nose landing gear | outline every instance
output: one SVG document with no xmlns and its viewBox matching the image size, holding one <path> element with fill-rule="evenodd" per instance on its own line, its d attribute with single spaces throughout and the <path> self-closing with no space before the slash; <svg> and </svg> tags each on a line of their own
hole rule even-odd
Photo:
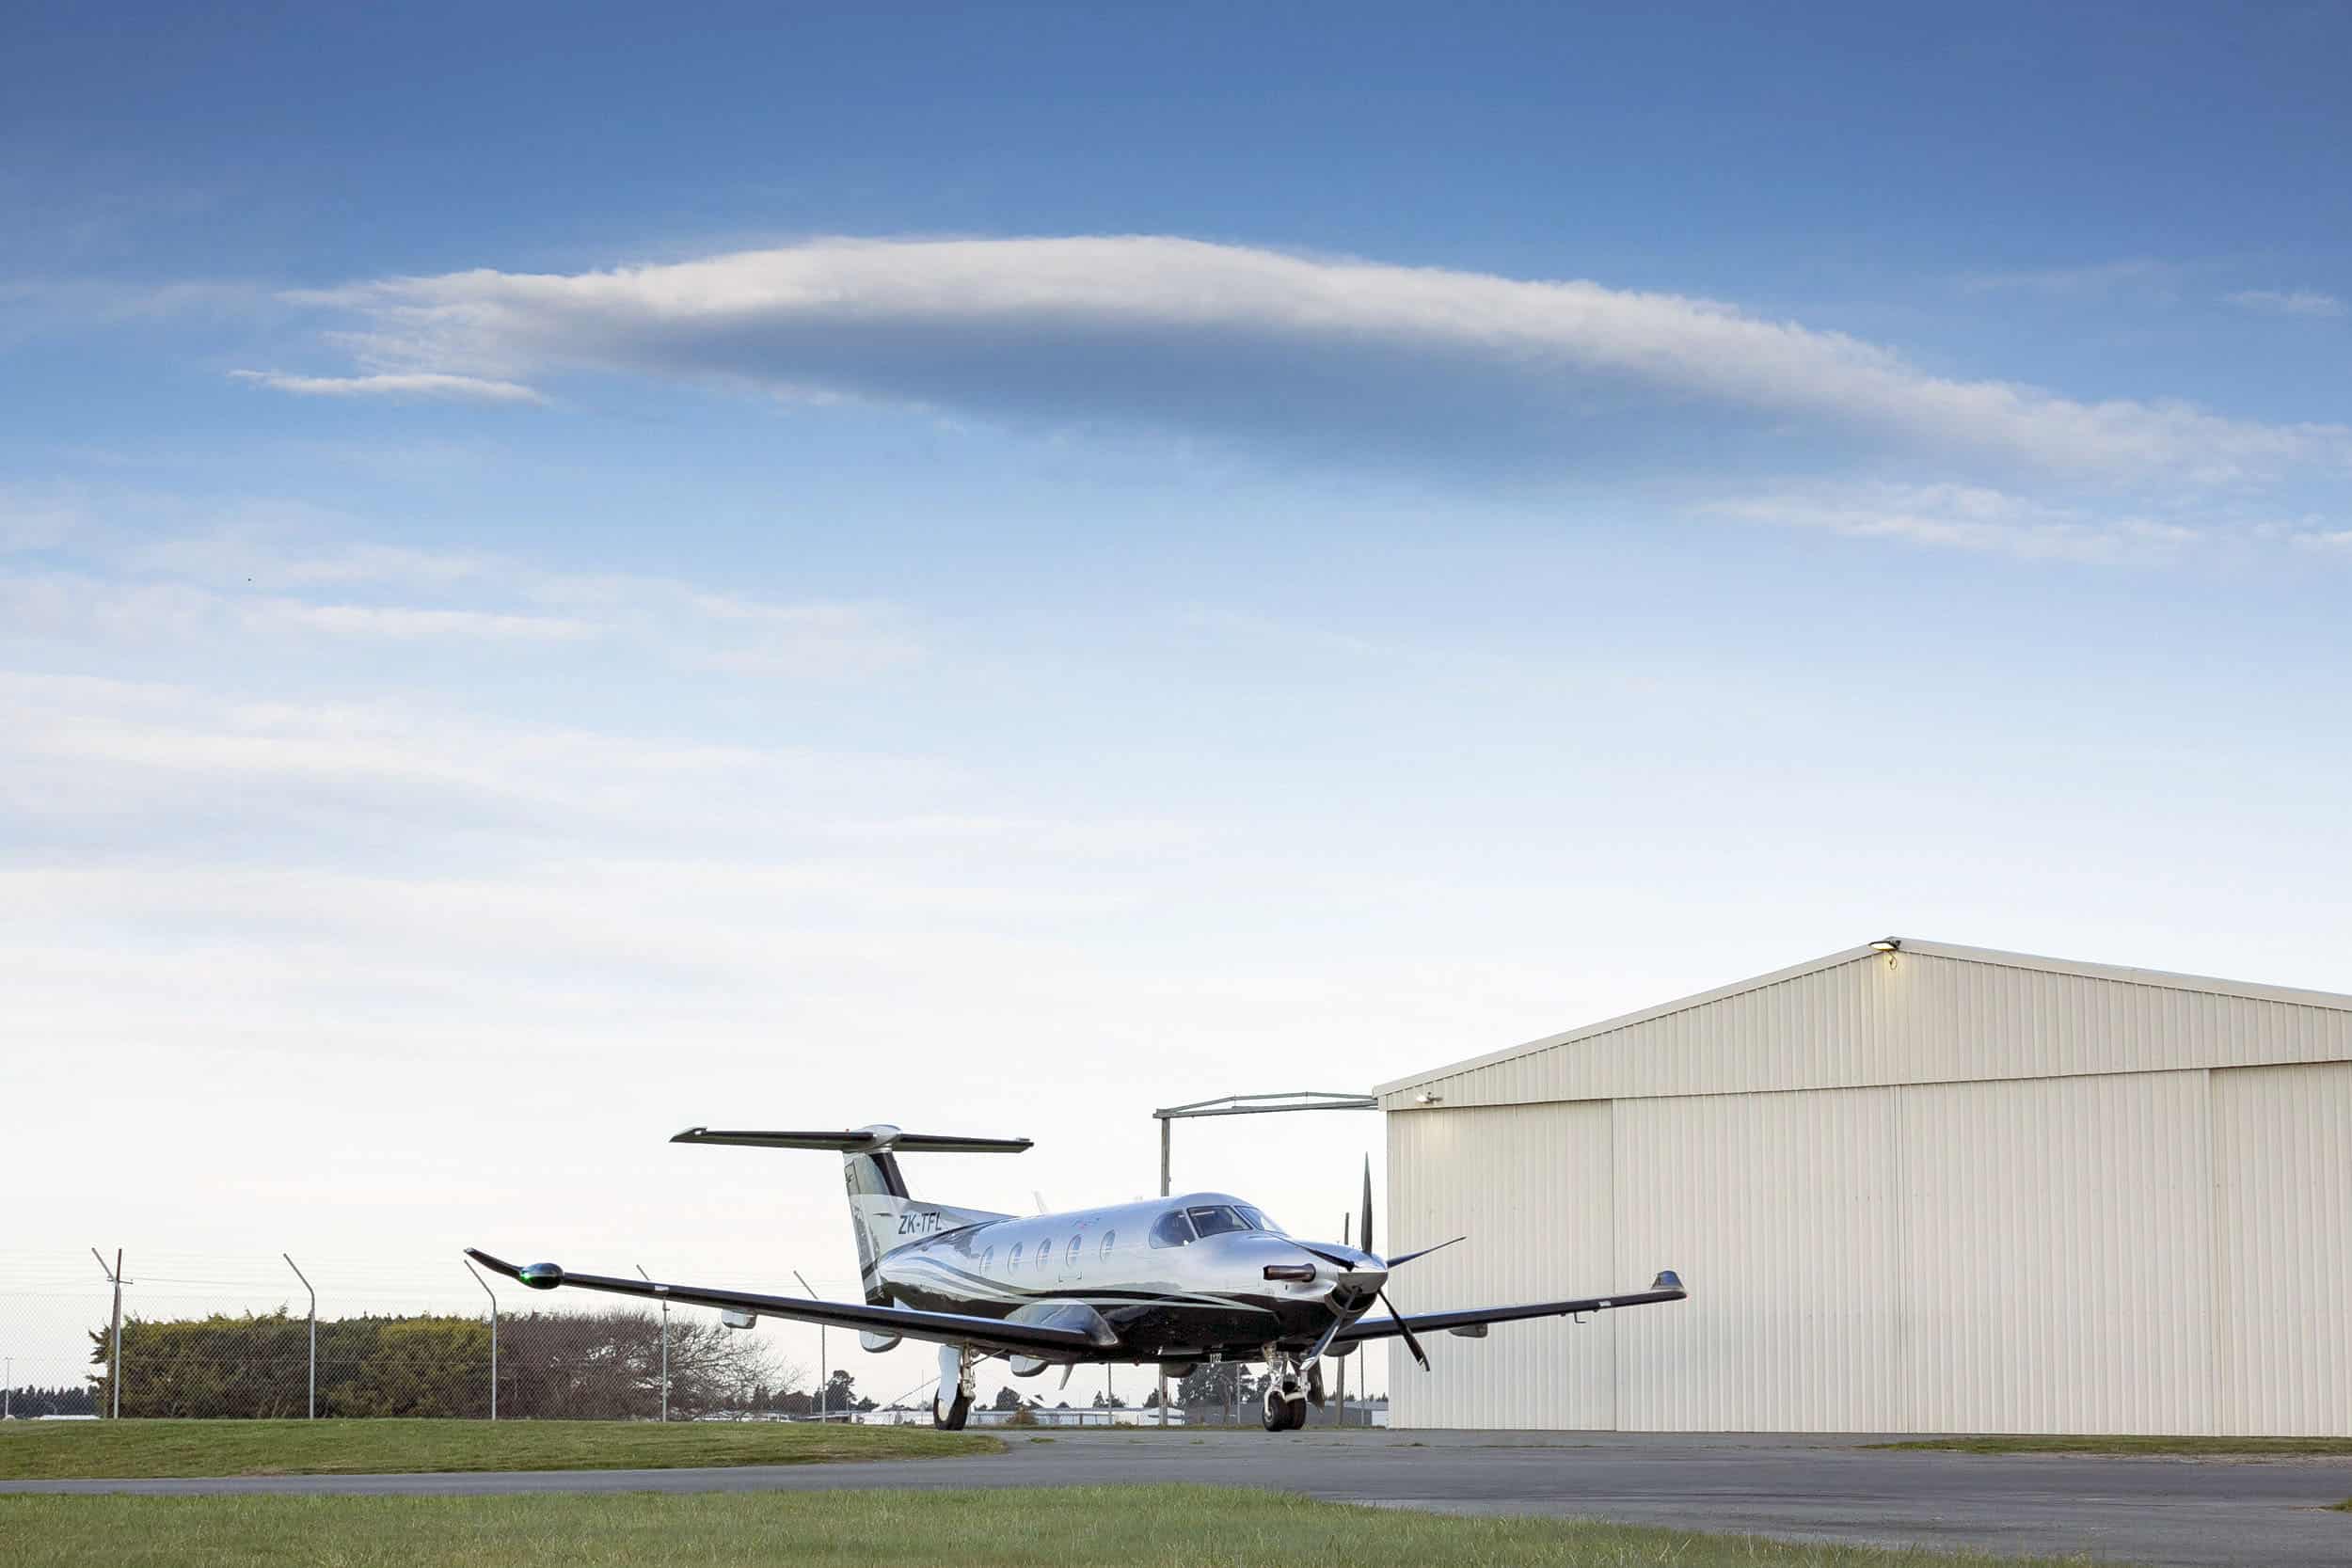
<svg viewBox="0 0 2352 1568">
<path fill-rule="evenodd" d="M 1270 1348 L 1267 1356 L 1269 1371 L 1263 1401 L 1263 1424 L 1267 1432 L 1295 1431 L 1305 1426 L 1311 1384 L 1301 1372 L 1299 1356 Z M 1312 1380 L 1312 1391 L 1319 1392 L 1319 1377 Z"/>
</svg>

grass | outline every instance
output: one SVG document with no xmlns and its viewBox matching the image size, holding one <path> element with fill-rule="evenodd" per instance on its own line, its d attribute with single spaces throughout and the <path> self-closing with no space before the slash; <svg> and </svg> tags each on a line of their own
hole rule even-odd
<svg viewBox="0 0 2352 1568">
<path fill-rule="evenodd" d="M 93 1422 L 12 1422 L 0 1429 L 0 1479 L 40 1479 L 389 1473 L 576 1468 L 641 1468 L 815 1463 L 998 1452 L 1003 1446 L 993 1437 L 916 1428 L 831 1426 L 756 1422 L 670 1423 L 363 1419 L 196 1421 L 140 1419 Z"/>
<path fill-rule="evenodd" d="M 1578 1521 L 1462 1517 L 1333 1503 L 1251 1489 L 1167 1485 L 945 1492 L 861 1492 L 441 1497 L 0 1497 L 0 1539 L 51 1568 L 226 1568 L 231 1564 L 274 1568 L 607 1568 L 649 1563 L 686 1568 L 787 1560 L 797 1568 L 887 1568 L 894 1564 L 1021 1568 L 1047 1560 L 1061 1568 L 1964 1568 L 2026 1560 L 1926 1551 L 1801 1544 Z"/>
<path fill-rule="evenodd" d="M 1883 1449 L 1959 1451 L 1986 1454 L 2072 1454 L 2080 1455 L 2280 1458 L 2303 1457 L 2352 1457 L 2352 1438 L 2122 1435 L 1971 1435 L 1869 1445 Z"/>
</svg>

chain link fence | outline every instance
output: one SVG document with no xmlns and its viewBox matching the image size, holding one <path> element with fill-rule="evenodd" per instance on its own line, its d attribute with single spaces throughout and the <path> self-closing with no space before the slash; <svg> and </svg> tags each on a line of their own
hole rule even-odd
<svg viewBox="0 0 2352 1568">
<path fill-rule="evenodd" d="M 835 1368 L 832 1395 L 821 1401 L 804 1368 L 783 1357 L 771 1338 L 724 1328 L 711 1312 L 569 1304 L 508 1310 L 451 1262 L 391 1263 L 380 1259 L 260 1261 L 159 1253 L 123 1264 L 119 1381 L 115 1350 L 113 1257 L 0 1257 L 0 1404 L 11 1418 L 501 1418 L 655 1420 L 834 1418 L 929 1422 L 930 1383 L 901 1392 L 882 1408 L 855 1398 L 848 1371 Z M 1081 1370 L 1075 1379 L 1009 1380 L 974 1413 L 980 1423 L 1056 1426 L 1158 1421 L 1154 1404 L 1117 1399 L 1100 1369 Z M 1172 1421 L 1187 1426 L 1258 1425 L 1263 1374 L 1230 1365 L 1204 1365 L 1170 1386 Z M 1355 1397 L 1343 1413 L 1336 1399 L 1310 1416 L 1311 1426 L 1385 1424 L 1387 1400 Z"/>
<path fill-rule="evenodd" d="M 56 1259 L 0 1262 L 0 1404 L 10 1418 L 275 1418 L 330 1417 L 490 1418 L 503 1418 L 696 1419 L 800 1416 L 816 1406 L 803 1371 L 754 1334 L 727 1330 L 709 1314 L 608 1307 L 519 1311 L 452 1308 L 449 1289 L 400 1288 L 378 1275 L 342 1291 L 327 1269 L 308 1270 L 328 1302 L 312 1318 L 310 1295 L 293 1274 L 276 1291 L 250 1267 L 202 1259 L 164 1259 L 154 1272 L 125 1268 L 118 1326 L 109 1257 L 77 1285 Z"/>
</svg>

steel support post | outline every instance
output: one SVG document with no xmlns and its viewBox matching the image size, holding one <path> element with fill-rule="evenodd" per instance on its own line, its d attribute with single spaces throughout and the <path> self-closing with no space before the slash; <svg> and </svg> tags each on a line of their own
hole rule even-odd
<svg viewBox="0 0 2352 1568">
<path fill-rule="evenodd" d="M 498 1418 L 498 1333 L 499 1314 L 495 1293 L 470 1262 L 466 1262 L 467 1270 L 484 1289 L 490 1301 L 490 1385 L 489 1419 L 494 1423 Z"/>
<path fill-rule="evenodd" d="M 666 1424 L 668 1417 L 670 1388 L 668 1353 L 668 1323 L 670 1306 L 666 1299 L 660 1303 L 660 1420 Z M 650 1277 L 641 1265 L 635 1265 L 642 1277 L 651 1284 Z"/>
<path fill-rule="evenodd" d="M 818 1418 L 821 1425 L 829 1419 L 829 1366 L 826 1325 L 819 1324 L 820 1353 L 820 1384 L 818 1397 Z M 810 1299 L 816 1299 L 814 1291 L 796 1268 L 794 1275 Z"/>
<path fill-rule="evenodd" d="M 281 1256 L 305 1288 L 310 1299 L 309 1324 L 308 1418 L 314 1419 L 316 1415 L 316 1303 L 315 1292 L 299 1268 L 287 1254 L 281 1252 Z"/>
<path fill-rule="evenodd" d="M 115 1264 L 110 1268 L 93 1246 L 93 1256 L 113 1288 L 110 1336 L 109 1388 L 112 1418 L 119 1418 L 123 1375 L 121 1343 L 121 1249 L 118 1249 Z"/>
</svg>

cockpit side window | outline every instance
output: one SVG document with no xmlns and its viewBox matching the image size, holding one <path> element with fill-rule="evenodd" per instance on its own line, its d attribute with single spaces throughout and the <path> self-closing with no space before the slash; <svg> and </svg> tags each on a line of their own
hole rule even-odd
<svg viewBox="0 0 2352 1568">
<path fill-rule="evenodd" d="M 1149 1244 L 1154 1248 L 1177 1247 L 1188 1244 L 1196 1238 L 1183 1210 L 1170 1210 L 1161 1215 L 1154 1223 L 1149 1234 Z"/>
<path fill-rule="evenodd" d="M 1267 1231 L 1277 1235 L 1287 1235 L 1287 1231 L 1261 1211 L 1250 1205 L 1243 1204 L 1237 1206 L 1240 1213 L 1248 1223 L 1249 1228 Z"/>
</svg>

